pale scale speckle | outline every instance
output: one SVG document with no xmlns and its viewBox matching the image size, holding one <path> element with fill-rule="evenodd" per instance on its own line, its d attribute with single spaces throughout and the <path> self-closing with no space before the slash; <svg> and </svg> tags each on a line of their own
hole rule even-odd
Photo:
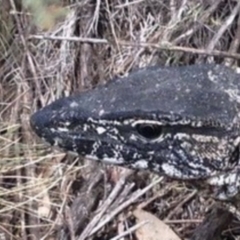
<svg viewBox="0 0 240 240">
<path fill-rule="evenodd" d="M 69 132 L 69 129 L 67 128 L 59 127 L 58 126 L 57 131 L 62 132 Z"/>
<path fill-rule="evenodd" d="M 212 143 L 217 143 L 219 142 L 219 138 L 213 136 L 209 136 L 203 135 L 205 136 L 198 134 L 192 134 L 191 137 L 195 139 L 197 142 L 204 143 L 209 143 L 207 142 Z"/>
<path fill-rule="evenodd" d="M 137 138 L 135 134 L 131 134 L 130 136 L 130 140 L 135 141 L 137 141 Z"/>
<path fill-rule="evenodd" d="M 173 165 L 166 162 L 167 163 L 163 163 L 162 165 L 162 169 L 165 173 L 167 175 L 171 177 L 177 177 L 181 178 L 183 175 L 184 174 L 180 171 Z"/>
<path fill-rule="evenodd" d="M 207 182 L 211 185 L 218 186 L 222 186 L 227 184 L 231 185 L 237 182 L 236 180 L 239 178 L 238 173 L 234 172 L 233 173 L 229 173 L 228 175 L 223 174 L 215 176 L 209 179 L 208 180 Z"/>
<path fill-rule="evenodd" d="M 216 75 L 215 76 L 211 70 L 207 72 L 209 73 L 208 74 L 209 80 L 215 83 L 217 83 L 218 79 L 218 77 Z"/>
<path fill-rule="evenodd" d="M 238 90 L 236 89 L 225 89 L 225 91 L 228 95 L 229 93 L 230 100 L 234 102 L 237 101 L 239 104 L 240 102 L 240 94 Z"/>
<path fill-rule="evenodd" d="M 110 158 L 112 157 L 103 157 L 103 161 L 110 164 L 116 164 L 117 165 L 122 164 L 126 161 L 122 158 L 114 157 Z"/>
<path fill-rule="evenodd" d="M 139 160 L 131 164 L 132 167 L 136 169 L 148 169 L 148 161 L 141 159 L 143 160 Z"/>
<path fill-rule="evenodd" d="M 100 135 L 106 132 L 106 129 L 104 127 L 100 126 L 95 128 L 97 129 L 96 130 L 99 135 Z"/>
<path fill-rule="evenodd" d="M 102 108 L 99 112 L 99 116 L 102 116 L 105 112 Z"/>
<path fill-rule="evenodd" d="M 79 107 L 79 103 L 75 101 L 72 101 L 70 104 L 71 109 L 72 108 L 76 108 Z"/>
<path fill-rule="evenodd" d="M 58 148 L 59 144 L 60 146 L 63 141 L 61 138 L 57 137 L 56 137 L 52 140 L 54 140 L 54 146 L 57 146 Z"/>
</svg>

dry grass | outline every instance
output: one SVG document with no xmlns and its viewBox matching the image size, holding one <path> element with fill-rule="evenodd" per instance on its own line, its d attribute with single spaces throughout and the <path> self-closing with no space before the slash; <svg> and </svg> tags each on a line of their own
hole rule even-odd
<svg viewBox="0 0 240 240">
<path fill-rule="evenodd" d="M 194 228 L 203 219 L 206 210 L 215 202 L 209 196 L 199 195 L 192 186 L 160 178 L 157 183 L 149 173 L 132 173 L 108 166 L 99 167 L 98 165 L 60 153 L 49 148 L 32 134 L 28 121 L 31 113 L 60 97 L 84 90 L 118 75 L 122 75 L 135 68 L 151 65 L 182 65 L 203 62 L 213 62 L 227 64 L 237 68 L 240 60 L 239 46 L 240 36 L 240 2 L 232 0 L 161 0 L 137 0 L 129 1 L 121 0 L 71 1 L 71 5 L 66 0 L 58 5 L 50 5 L 46 8 L 49 14 L 63 8 L 66 15 L 42 26 L 35 25 L 31 15 L 23 6 L 18 6 L 11 0 L 6 4 L 7 20 L 13 28 L 7 35 L 1 32 L 0 79 L 0 167 L 1 171 L 0 180 L 0 235 L 5 239 L 85 239 L 89 236 L 93 239 L 110 239 L 126 231 L 136 223 L 130 212 L 137 207 L 145 208 L 170 225 L 182 239 L 190 236 Z M 228 230 L 225 235 L 232 239 L 238 235 L 240 229 Z M 133 232 L 124 239 L 137 239 Z M 10 26 L 3 17 L 1 22 Z"/>
</svg>

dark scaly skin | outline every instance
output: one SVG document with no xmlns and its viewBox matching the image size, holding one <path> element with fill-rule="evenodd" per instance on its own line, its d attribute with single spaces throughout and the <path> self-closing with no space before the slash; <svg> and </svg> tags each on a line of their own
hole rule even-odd
<svg viewBox="0 0 240 240">
<path fill-rule="evenodd" d="M 240 76 L 229 68 L 212 64 L 205 64 L 180 67 L 150 67 L 131 72 L 127 77 L 114 79 L 102 86 L 98 86 L 94 89 L 69 97 L 60 99 L 45 107 L 31 117 L 31 126 L 37 134 L 51 144 L 56 145 L 66 151 L 74 152 L 90 159 L 132 168 L 139 169 L 145 169 L 174 178 L 188 180 L 202 179 L 211 185 L 217 186 L 219 190 L 218 198 L 223 199 L 235 196 L 238 192 L 240 181 L 238 172 L 239 158 L 239 142 Z"/>
</svg>

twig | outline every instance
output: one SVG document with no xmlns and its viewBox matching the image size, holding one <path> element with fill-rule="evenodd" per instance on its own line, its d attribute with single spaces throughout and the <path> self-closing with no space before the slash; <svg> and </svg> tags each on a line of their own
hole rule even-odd
<svg viewBox="0 0 240 240">
<path fill-rule="evenodd" d="M 148 221 L 143 221 L 139 223 L 130 228 L 126 231 L 113 238 L 109 239 L 112 240 L 117 240 L 122 238 L 123 237 L 128 235 L 136 230 L 142 226 L 148 223 Z"/>
<path fill-rule="evenodd" d="M 160 199 L 161 198 L 172 190 L 175 186 L 175 185 L 168 186 L 170 185 L 165 185 L 161 190 L 156 192 L 156 194 L 155 194 L 150 198 L 147 199 L 138 205 L 137 208 L 143 209 L 147 207 L 147 206 L 158 198 Z"/>
<path fill-rule="evenodd" d="M 100 212 L 97 214 L 87 226 L 82 233 L 78 239 L 79 240 L 83 240 L 90 235 L 96 225 L 99 222 L 103 215 L 104 214 L 115 199 L 121 190 L 125 183 L 127 179 L 132 173 L 132 171 L 127 171 L 127 173 L 122 176 L 122 177 L 117 183 L 115 187 L 111 193 L 108 198 L 103 205 Z"/>
<path fill-rule="evenodd" d="M 232 53 L 237 52 L 238 49 L 240 44 L 240 15 L 238 15 L 237 29 L 236 34 L 233 41 L 232 42 L 229 48 L 229 53 Z M 226 62 L 229 66 L 230 65 L 233 63 L 234 59 L 227 59 Z"/>
<path fill-rule="evenodd" d="M 92 38 L 80 37 L 67 37 L 59 36 L 41 35 L 30 35 L 28 38 L 28 40 L 34 39 L 43 40 L 50 40 L 67 41 L 79 42 L 92 43 L 105 44 L 109 44 L 109 41 L 105 39 Z"/>
<path fill-rule="evenodd" d="M 176 21 L 180 22 L 181 18 L 181 15 L 182 17 L 184 10 L 188 7 L 186 6 L 187 4 L 187 0 L 182 0 L 182 2 L 177 12 L 176 17 Z"/>
<path fill-rule="evenodd" d="M 176 9 L 177 5 L 176 7 L 177 2 L 176 4 L 175 0 L 170 0 L 170 6 L 171 20 L 169 21 L 169 25 L 172 25 L 170 24 L 175 23 L 177 18 Z"/>
<path fill-rule="evenodd" d="M 165 50 L 172 51 L 189 53 L 202 55 L 211 56 L 226 57 L 235 59 L 239 60 L 240 58 L 240 54 L 236 53 L 231 53 L 223 51 L 215 50 L 210 51 L 210 52 L 205 49 L 198 49 L 189 47 L 175 46 L 168 43 L 164 44 L 151 43 L 145 42 L 137 42 L 139 43 L 124 41 L 118 40 L 119 45 L 126 46 L 142 47 L 147 48 L 155 48 L 159 50 Z M 110 42 L 106 39 L 91 38 L 73 37 L 62 37 L 56 36 L 36 35 L 31 35 L 28 39 L 37 39 L 44 40 L 42 39 L 49 40 L 57 40 L 62 41 L 66 40 L 70 41 L 83 42 L 102 44 L 110 44 Z"/>
<path fill-rule="evenodd" d="M 92 15 L 93 15 L 91 22 L 91 23 L 86 34 L 87 35 L 91 34 L 92 32 L 96 33 L 97 32 L 97 28 L 99 20 L 100 10 L 101 1 L 100 0 L 96 0 L 96 4 L 94 12 Z"/>
<path fill-rule="evenodd" d="M 137 0 L 135 1 L 129 2 L 122 4 L 116 5 L 115 8 L 121 8 L 128 7 L 132 5 L 138 4 L 145 1 L 146 0 Z"/>
<path fill-rule="evenodd" d="M 238 3 L 233 10 L 231 14 L 227 19 L 223 25 L 222 25 L 218 31 L 214 36 L 208 45 L 207 50 L 207 51 L 211 52 L 214 48 L 216 44 L 222 36 L 224 33 L 229 27 L 233 22 L 236 16 L 239 12 L 240 8 L 240 1 L 238 1 Z"/>
<path fill-rule="evenodd" d="M 181 40 L 185 40 L 184 39 L 191 36 L 192 35 L 202 27 L 202 24 L 197 24 L 199 25 L 194 25 L 194 27 L 192 29 L 188 30 L 172 41 L 173 44 L 179 44 Z M 215 11 L 222 0 L 216 0 L 209 9 L 203 13 L 202 17 L 199 19 L 198 20 L 199 23 L 202 23 L 208 19 L 209 19 L 210 15 Z"/>
<path fill-rule="evenodd" d="M 190 200 L 197 194 L 197 190 L 194 191 L 190 194 L 182 201 L 171 211 L 165 219 L 166 220 L 167 220 L 171 219 L 174 214 L 176 214 L 177 211 L 186 203 Z"/>
<path fill-rule="evenodd" d="M 122 57 L 121 54 L 120 47 L 118 42 L 116 33 L 113 21 L 112 22 L 112 18 L 111 14 L 108 0 L 105 0 L 107 15 L 108 13 L 109 22 L 111 29 L 112 34 L 116 45 L 119 53 L 120 53 L 121 58 Z"/>
<path fill-rule="evenodd" d="M 240 59 L 240 54 L 234 53 L 225 52 L 225 51 L 214 50 L 210 52 L 204 49 L 198 49 L 189 47 L 175 46 L 166 44 L 161 45 L 153 43 L 137 43 L 120 41 L 121 46 L 122 45 L 129 46 L 134 46 L 149 47 L 156 48 L 160 50 L 166 50 L 179 52 L 183 52 L 195 54 L 210 56 L 227 57 L 229 58 Z"/>
<path fill-rule="evenodd" d="M 202 219 L 174 219 L 172 220 L 163 220 L 164 223 L 169 224 L 179 224 L 194 223 L 200 223 L 204 220 Z"/>
<path fill-rule="evenodd" d="M 27 40 L 26 40 L 24 35 L 25 35 L 22 28 L 21 23 L 17 15 L 14 15 L 14 18 L 16 21 L 17 28 L 20 36 L 21 41 L 23 45 L 24 49 L 25 50 L 28 62 L 33 78 L 35 81 L 37 88 L 40 89 L 40 87 L 38 83 L 38 77 L 37 72 L 35 67 L 33 58 L 32 57 L 27 44 Z M 15 10 L 16 13 L 17 9 L 15 5 L 15 2 L 12 0 L 10 0 L 10 3 L 13 10 L 14 12 Z"/>
<path fill-rule="evenodd" d="M 113 217 L 120 213 L 124 209 L 133 203 L 140 197 L 146 193 L 148 191 L 154 186 L 159 183 L 163 180 L 163 177 L 161 177 L 143 189 L 136 192 L 132 194 L 131 198 L 126 201 L 123 203 L 117 208 L 111 212 L 111 213 L 101 220 L 101 222 L 94 228 L 90 234 L 91 235 L 92 235 L 98 231 L 100 229 L 106 224 L 113 219 Z"/>
</svg>

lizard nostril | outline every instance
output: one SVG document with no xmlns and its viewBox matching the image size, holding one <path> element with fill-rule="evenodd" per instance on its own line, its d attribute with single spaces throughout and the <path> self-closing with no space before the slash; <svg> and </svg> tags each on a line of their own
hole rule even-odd
<svg viewBox="0 0 240 240">
<path fill-rule="evenodd" d="M 140 124 L 136 125 L 137 132 L 142 136 L 145 138 L 152 139 L 158 138 L 161 135 L 162 131 L 162 127 L 158 125 L 146 124 Z"/>
</svg>

